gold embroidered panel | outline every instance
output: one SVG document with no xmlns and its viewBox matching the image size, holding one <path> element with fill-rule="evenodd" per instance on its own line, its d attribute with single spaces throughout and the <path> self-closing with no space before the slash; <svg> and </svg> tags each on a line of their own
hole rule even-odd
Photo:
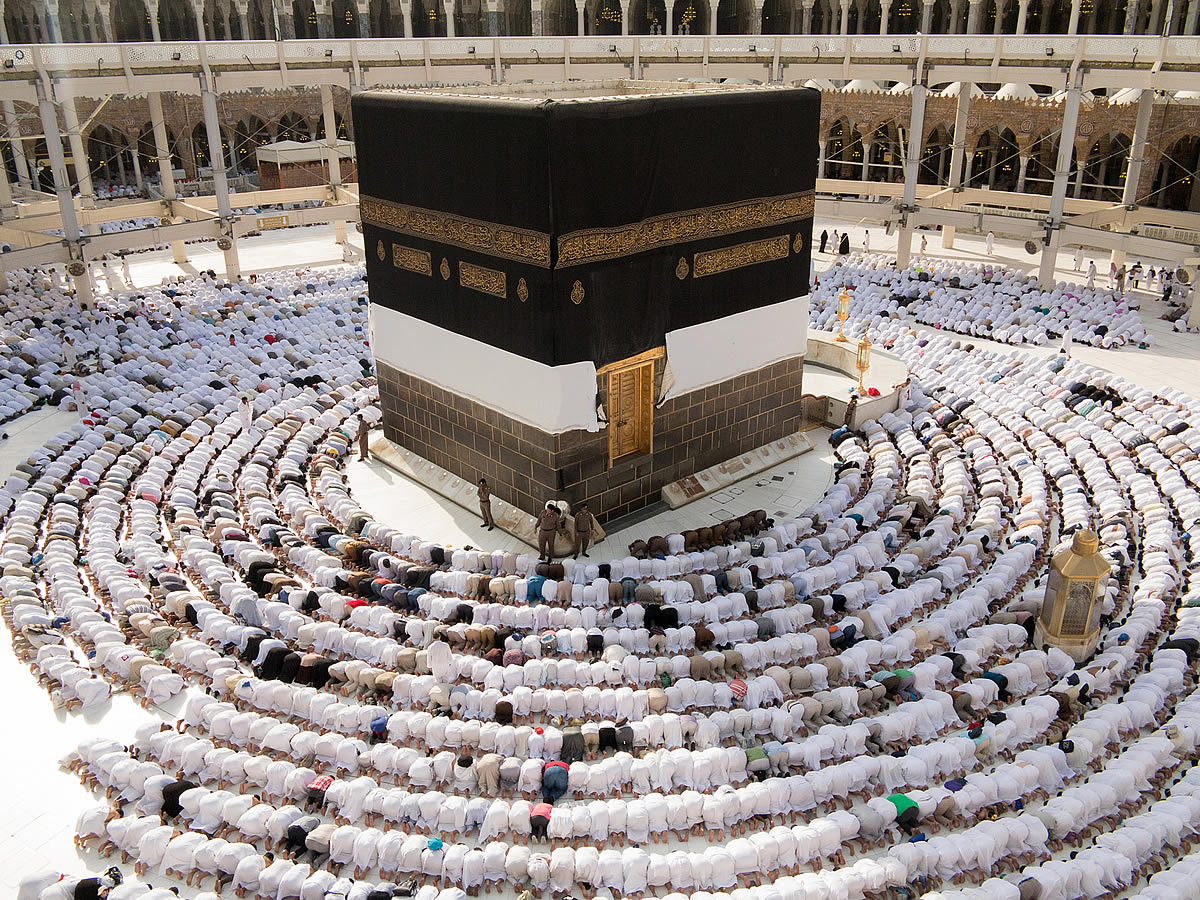
<svg viewBox="0 0 1200 900">
<path fill-rule="evenodd" d="M 693 277 L 698 278 L 721 273 L 742 267 L 786 258 L 790 251 L 790 235 L 785 234 L 774 237 L 740 244 L 714 250 L 697 253 L 694 258 Z"/>
<path fill-rule="evenodd" d="M 623 226 L 574 232 L 557 238 L 558 253 L 557 268 L 626 256 L 677 243 L 707 239 L 742 231 L 772 226 L 812 217 L 814 209 L 814 193 L 810 191 L 795 194 L 749 200 L 727 205 L 668 214 Z"/>
<path fill-rule="evenodd" d="M 364 222 L 401 233 L 426 238 L 459 247 L 548 268 L 550 264 L 550 239 L 548 235 L 533 231 L 497 224 L 362 196 L 360 202 L 361 217 Z"/>
<path fill-rule="evenodd" d="M 392 262 L 395 267 L 426 276 L 432 276 L 431 256 L 428 252 L 392 243 Z"/>
<path fill-rule="evenodd" d="M 459 277 L 460 285 L 480 292 L 505 299 L 507 295 L 506 276 L 504 272 L 475 265 L 464 261 L 459 261 Z"/>
</svg>

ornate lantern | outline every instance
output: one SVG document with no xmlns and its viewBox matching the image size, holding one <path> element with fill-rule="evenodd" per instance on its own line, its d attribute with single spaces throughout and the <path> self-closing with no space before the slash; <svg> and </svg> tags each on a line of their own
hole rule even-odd
<svg viewBox="0 0 1200 900">
<path fill-rule="evenodd" d="M 858 343 L 855 364 L 859 376 L 858 380 L 857 393 L 865 396 L 868 392 L 863 384 L 863 380 L 865 373 L 870 367 L 870 354 L 872 345 L 865 335 Z"/>
<path fill-rule="evenodd" d="M 844 323 L 848 317 L 848 309 L 850 296 L 844 285 L 843 285 L 837 301 L 837 307 L 836 316 L 839 322 L 839 332 L 835 339 L 836 342 L 848 342 L 843 331 Z"/>
<path fill-rule="evenodd" d="M 1036 647 L 1057 646 L 1078 662 L 1085 662 L 1099 645 L 1101 605 L 1099 601 L 1111 570 L 1110 563 L 1098 552 L 1098 535 L 1091 530 L 1079 530 L 1075 535 L 1071 546 L 1060 551 L 1053 557 L 1042 609 L 1035 628 L 1034 643 Z"/>
</svg>

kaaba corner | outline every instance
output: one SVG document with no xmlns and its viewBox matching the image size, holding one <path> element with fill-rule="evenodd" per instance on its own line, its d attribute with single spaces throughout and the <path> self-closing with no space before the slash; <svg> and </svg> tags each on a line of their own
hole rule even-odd
<svg viewBox="0 0 1200 900">
<path fill-rule="evenodd" d="M 809 89 L 634 81 L 609 81 L 362 92 L 352 99 L 371 304 L 372 347 L 377 361 L 385 437 L 470 482 L 486 476 L 494 494 L 531 513 L 553 497 L 583 502 L 606 520 L 658 501 L 663 487 L 795 433 L 802 428 L 802 374 L 806 340 L 820 95 Z"/>
</svg>

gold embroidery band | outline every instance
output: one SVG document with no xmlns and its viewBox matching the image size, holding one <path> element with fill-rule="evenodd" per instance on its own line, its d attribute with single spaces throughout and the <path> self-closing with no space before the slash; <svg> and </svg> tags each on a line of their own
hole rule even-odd
<svg viewBox="0 0 1200 900">
<path fill-rule="evenodd" d="M 461 286 L 501 298 L 507 298 L 506 276 L 504 272 L 491 269 L 460 261 L 459 266 L 459 280 Z"/>
<path fill-rule="evenodd" d="M 392 262 L 395 267 L 426 276 L 432 276 L 431 256 L 428 252 L 392 243 Z"/>
<path fill-rule="evenodd" d="M 786 258 L 790 251 L 790 236 L 786 234 L 775 237 L 753 241 L 719 249 L 697 253 L 694 258 L 693 277 L 698 278 L 725 272 L 742 267 Z"/>
<path fill-rule="evenodd" d="M 360 211 L 363 222 L 398 232 L 546 268 L 550 266 L 550 239 L 548 235 L 534 231 L 467 218 L 362 196 L 360 200 Z"/>
<path fill-rule="evenodd" d="M 613 228 L 578 231 L 559 237 L 557 268 L 626 256 L 677 243 L 707 239 L 754 229 L 770 227 L 812 217 L 814 210 L 814 193 L 809 192 L 750 200 L 726 205 L 663 215 L 628 225 Z"/>
</svg>

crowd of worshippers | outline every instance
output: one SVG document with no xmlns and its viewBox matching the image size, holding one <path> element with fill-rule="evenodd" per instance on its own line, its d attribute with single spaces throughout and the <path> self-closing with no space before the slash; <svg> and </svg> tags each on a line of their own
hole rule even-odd
<svg viewBox="0 0 1200 900">
<path fill-rule="evenodd" d="M 343 469 L 361 422 L 377 416 L 377 394 L 348 350 L 365 345 L 361 286 L 304 275 L 282 302 L 249 286 L 183 285 L 160 320 L 136 308 L 103 349 L 105 364 L 86 395 L 87 420 L 49 443 L 0 488 L 6 520 L 0 591 L 19 651 L 62 698 L 87 681 L 129 689 L 153 704 L 187 691 L 176 728 L 147 723 L 129 744 L 89 739 L 65 762 L 109 801 L 80 815 L 78 842 L 135 863 L 135 872 L 264 897 L 443 898 L 512 886 L 541 892 L 851 898 L 979 883 L 974 896 L 1005 898 L 1104 897 L 1161 868 L 1200 827 L 1193 763 L 1200 734 L 1200 698 L 1191 696 L 1200 647 L 1200 583 L 1192 584 L 1200 510 L 1197 411 L 1190 397 L 1152 394 L 1073 360 L 1001 356 L 882 321 L 871 337 L 904 357 L 915 377 L 902 411 L 833 435 L 835 483 L 795 519 L 738 519 L 737 534 L 672 533 L 605 564 L 567 559 L 540 573 L 537 556 L 446 546 L 376 520 L 355 501 Z M 1095 527 L 1114 573 L 1103 599 L 1102 648 L 1086 666 L 1030 646 L 1048 557 L 1082 527 Z M 252 420 L 239 413 L 246 370 L 255 384 Z M 22 346 L 38 372 L 50 341 Z M 33 897 L 57 889 L 32 878 Z"/>
<path fill-rule="evenodd" d="M 1048 289 L 1040 286 L 1035 276 L 999 266 L 948 261 L 924 261 L 900 270 L 884 256 L 865 256 L 859 259 L 840 261 L 817 276 L 810 303 L 810 326 L 824 330 L 837 330 L 837 299 L 844 287 L 850 295 L 849 319 L 867 328 L 879 327 L 888 320 L 917 323 L 948 331 L 1010 344 L 1042 345 L 1062 340 L 1106 348 L 1134 345 L 1144 349 L 1153 345 L 1153 338 L 1146 331 L 1138 313 L 1139 302 L 1134 295 L 1116 290 L 1061 282 Z"/>
</svg>

